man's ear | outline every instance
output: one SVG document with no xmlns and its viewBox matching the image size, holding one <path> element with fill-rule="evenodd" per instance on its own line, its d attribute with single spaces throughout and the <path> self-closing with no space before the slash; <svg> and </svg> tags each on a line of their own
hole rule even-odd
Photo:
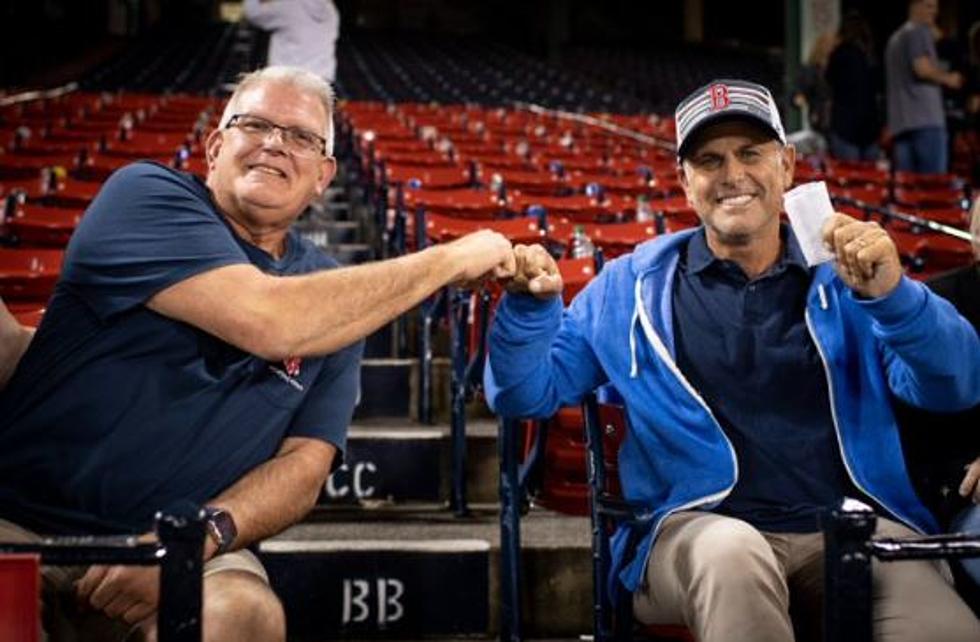
<svg viewBox="0 0 980 642">
<path fill-rule="evenodd" d="M 785 187 L 787 189 L 792 186 L 795 172 L 796 158 L 796 152 L 795 147 L 791 144 L 786 144 L 783 148 L 781 158 L 781 162 L 784 175 Z"/>
<path fill-rule="evenodd" d="M 209 171 L 214 169 L 214 165 L 223 143 L 223 130 L 219 129 L 215 129 L 207 137 L 205 145 L 206 158 Z"/>
<path fill-rule="evenodd" d="M 678 160 L 676 167 L 676 171 L 680 184 L 683 188 L 688 205 L 693 206 L 689 192 L 689 182 L 683 164 L 683 160 Z"/>
<path fill-rule="evenodd" d="M 317 196 L 322 195 L 334 177 L 337 169 L 336 160 L 334 157 L 326 157 L 320 161 L 318 168 L 319 173 L 315 189 Z"/>
</svg>

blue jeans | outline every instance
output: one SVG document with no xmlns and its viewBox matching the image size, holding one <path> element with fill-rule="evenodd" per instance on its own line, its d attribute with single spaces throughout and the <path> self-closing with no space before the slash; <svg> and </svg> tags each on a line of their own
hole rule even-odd
<svg viewBox="0 0 980 642">
<path fill-rule="evenodd" d="M 899 171 L 907 171 L 921 173 L 946 173 L 948 169 L 948 140 L 947 133 L 944 127 L 930 127 L 905 131 L 894 138 L 894 170 Z"/>
<path fill-rule="evenodd" d="M 878 159 L 880 155 L 880 149 L 877 144 L 873 143 L 863 146 L 852 143 L 844 139 L 835 133 L 831 132 L 829 139 L 829 148 L 831 156 L 839 160 L 848 161 L 874 161 Z"/>
<path fill-rule="evenodd" d="M 970 533 L 976 535 L 980 535 L 980 505 L 972 505 L 959 512 L 953 519 L 950 525 L 950 531 L 955 532 Z M 980 586 L 980 558 L 964 558 L 959 561 L 964 571 L 979 588 Z"/>
</svg>

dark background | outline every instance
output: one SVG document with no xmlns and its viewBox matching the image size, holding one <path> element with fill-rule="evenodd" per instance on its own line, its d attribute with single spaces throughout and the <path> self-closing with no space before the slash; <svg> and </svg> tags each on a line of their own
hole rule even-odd
<svg viewBox="0 0 980 642">
<path fill-rule="evenodd" d="M 342 19 L 342 35 L 360 32 L 411 32 L 437 38 L 443 35 L 479 36 L 504 42 L 529 54 L 558 62 L 577 47 L 607 46 L 651 52 L 692 46 L 684 40 L 686 3 L 682 0 L 631 1 L 611 0 L 336 0 Z M 221 3 L 216 0 L 0 0 L 0 87 L 46 86 L 67 80 L 92 63 L 104 59 L 146 33 L 163 27 L 192 29 L 196 24 L 218 19 Z M 801 0 L 754 0 L 745 3 L 728 0 L 703 0 L 702 47 L 763 51 L 781 58 L 784 50 L 786 14 Z M 890 32 L 905 20 L 906 3 L 900 0 L 844 0 L 841 12 L 854 8 L 862 10 L 873 26 L 877 47 L 880 51 Z M 948 0 L 941 2 L 940 24 L 963 42 L 970 25 L 980 18 L 980 0 Z M 109 14 L 123 15 L 121 33 L 109 33 Z"/>
</svg>

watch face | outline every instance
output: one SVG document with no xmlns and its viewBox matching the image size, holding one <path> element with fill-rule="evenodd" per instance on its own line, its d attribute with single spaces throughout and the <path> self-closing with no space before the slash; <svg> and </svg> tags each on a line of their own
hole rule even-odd
<svg viewBox="0 0 980 642">
<path fill-rule="evenodd" d="M 218 553 L 223 553 L 232 545 L 237 535 L 237 528 L 230 513 L 221 509 L 210 509 L 208 513 L 209 530 L 216 541 L 218 545 Z"/>
</svg>

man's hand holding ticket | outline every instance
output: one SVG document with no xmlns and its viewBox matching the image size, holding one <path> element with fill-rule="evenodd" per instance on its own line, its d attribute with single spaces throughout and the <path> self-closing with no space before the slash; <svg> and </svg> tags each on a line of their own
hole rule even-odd
<svg viewBox="0 0 980 642">
<path fill-rule="evenodd" d="M 903 272 L 896 246 L 882 227 L 874 222 L 863 222 L 844 214 L 834 212 L 824 182 L 804 184 L 786 193 L 784 197 L 784 206 L 808 264 L 812 265 L 829 260 L 835 260 L 837 275 L 857 294 L 866 298 L 878 298 L 889 294 L 899 283 Z"/>
</svg>

